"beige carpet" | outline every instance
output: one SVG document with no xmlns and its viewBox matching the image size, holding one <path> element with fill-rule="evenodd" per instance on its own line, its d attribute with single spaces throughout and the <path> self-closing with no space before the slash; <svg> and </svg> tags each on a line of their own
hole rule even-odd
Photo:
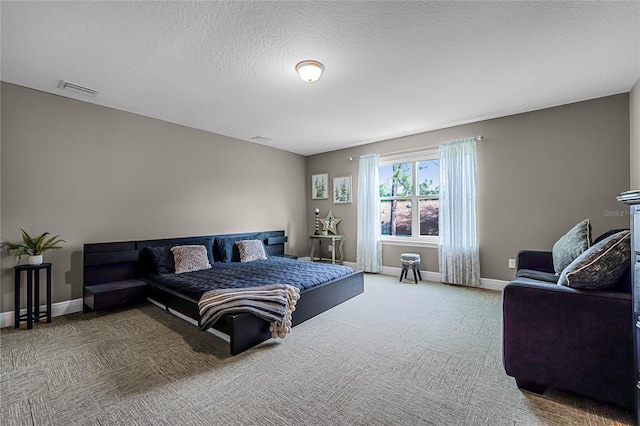
<svg viewBox="0 0 640 426">
<path fill-rule="evenodd" d="M 632 424 L 631 414 L 616 408 L 554 391 L 541 397 L 519 391 L 513 379 L 505 375 L 501 359 L 501 293 L 424 282 L 419 284 L 399 283 L 395 277 L 367 275 L 363 294 L 294 328 L 285 340 L 273 340 L 235 357 L 229 357 L 226 343 L 151 304 L 117 312 L 68 315 L 54 318 L 52 324 L 36 324 L 33 330 L 3 329 L 0 335 L 0 424 L 17 425 L 490 425 L 602 425 Z"/>
</svg>

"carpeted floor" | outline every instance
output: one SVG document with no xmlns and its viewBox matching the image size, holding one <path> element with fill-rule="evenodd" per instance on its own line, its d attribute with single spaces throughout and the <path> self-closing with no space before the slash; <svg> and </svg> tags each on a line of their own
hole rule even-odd
<svg viewBox="0 0 640 426">
<path fill-rule="evenodd" d="M 150 304 L 110 313 L 75 314 L 54 318 L 52 324 L 36 324 L 33 330 L 2 329 L 0 336 L 0 425 L 416 425 L 606 425 L 633 424 L 632 415 L 619 409 L 554 391 L 541 396 L 521 392 L 503 370 L 501 359 L 501 293 L 432 283 L 400 284 L 395 277 L 367 275 L 363 294 L 294 328 L 287 339 L 267 342 L 236 357 L 229 357 L 227 343 Z"/>
</svg>

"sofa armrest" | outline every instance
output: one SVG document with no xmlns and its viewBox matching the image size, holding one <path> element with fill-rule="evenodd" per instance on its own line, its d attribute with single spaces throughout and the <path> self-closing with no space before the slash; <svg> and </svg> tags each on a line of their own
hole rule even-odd
<svg viewBox="0 0 640 426">
<path fill-rule="evenodd" d="M 506 373 L 518 380 L 570 391 L 627 408 L 633 407 L 635 382 L 634 374 L 632 330 L 632 307 L 630 294 L 604 291 L 587 291 L 527 280 L 515 281 L 508 284 L 503 291 L 503 360 Z"/>
<path fill-rule="evenodd" d="M 517 255 L 517 269 L 526 269 L 552 273 L 556 272 L 554 271 L 552 252 L 548 251 L 520 250 Z"/>
</svg>

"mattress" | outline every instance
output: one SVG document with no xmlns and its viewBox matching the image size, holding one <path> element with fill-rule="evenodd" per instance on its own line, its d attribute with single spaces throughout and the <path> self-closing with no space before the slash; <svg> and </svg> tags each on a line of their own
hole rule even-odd
<svg viewBox="0 0 640 426">
<path fill-rule="evenodd" d="M 238 262 L 214 262 L 211 269 L 179 274 L 171 273 L 147 276 L 148 280 L 159 285 L 173 290 L 196 301 L 208 290 L 216 289 L 245 288 L 271 284 L 289 284 L 298 288 L 303 291 L 349 275 L 355 272 L 351 267 L 304 261 L 280 257 L 271 257 L 266 260 L 258 260 L 244 263 Z"/>
</svg>

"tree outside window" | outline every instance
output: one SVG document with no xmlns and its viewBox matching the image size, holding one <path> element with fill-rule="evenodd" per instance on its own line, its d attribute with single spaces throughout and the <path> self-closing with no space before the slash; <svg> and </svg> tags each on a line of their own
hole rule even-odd
<svg viewBox="0 0 640 426">
<path fill-rule="evenodd" d="M 383 165 L 379 168 L 381 209 L 381 231 L 383 236 L 404 237 L 415 238 L 438 235 L 439 187 L 439 162 L 437 158 L 406 162 L 401 162 Z"/>
</svg>

